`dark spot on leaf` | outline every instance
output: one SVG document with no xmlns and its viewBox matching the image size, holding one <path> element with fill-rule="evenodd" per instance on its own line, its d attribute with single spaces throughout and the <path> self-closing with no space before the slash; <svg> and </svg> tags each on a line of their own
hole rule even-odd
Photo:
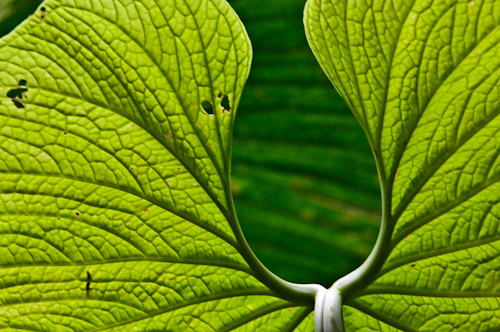
<svg viewBox="0 0 500 332">
<path fill-rule="evenodd" d="M 217 96 L 218 99 L 221 99 L 222 98 L 224 94 L 221 92 L 219 92 Z"/>
<path fill-rule="evenodd" d="M 223 109 L 223 111 L 226 110 L 224 111 L 230 112 L 231 110 L 231 108 L 228 96 L 227 95 L 223 95 L 222 99 L 220 104 Z"/>
<path fill-rule="evenodd" d="M 21 99 L 23 99 L 23 95 L 28 91 L 27 87 L 26 89 L 27 81 L 23 79 L 21 79 L 18 84 L 18 88 L 9 90 L 7 93 L 7 97 L 12 100 L 13 104 L 18 108 L 20 109 L 24 109 L 25 105 L 21 102 Z"/>
<path fill-rule="evenodd" d="M 411 269 L 412 268 L 416 267 L 416 265 L 417 264 L 413 263 L 411 264 L 410 265 Z"/>
<path fill-rule="evenodd" d="M 149 211 L 149 209 L 145 209 L 144 211 L 143 209 L 143 213 L 145 213 Z"/>
<path fill-rule="evenodd" d="M 214 109 L 212 103 L 210 101 L 206 100 L 201 103 L 201 105 L 204 111 L 209 115 L 213 116 L 214 114 Z"/>
<path fill-rule="evenodd" d="M 46 15 L 46 9 L 45 7 L 41 7 L 40 10 L 41 11 L 40 16 L 43 20 L 44 19 Z"/>
<path fill-rule="evenodd" d="M 19 109 L 24 109 L 25 107 L 23 103 L 15 99 L 12 99 L 13 102 L 15 106 Z"/>
<path fill-rule="evenodd" d="M 10 205 L 14 205 L 14 202 L 12 201 L 9 202 Z"/>
<path fill-rule="evenodd" d="M 92 280 L 92 279 L 91 275 L 89 271 L 87 271 L 87 275 L 86 292 L 88 296 L 89 290 L 90 292 L 90 287 Z"/>
<path fill-rule="evenodd" d="M 67 132 L 63 132 L 63 135 L 68 135 L 68 133 Z"/>
<path fill-rule="evenodd" d="M 75 216 L 79 217 L 81 214 L 79 211 L 75 211 L 74 215 L 75 213 Z"/>
<path fill-rule="evenodd" d="M 133 171 L 134 169 L 133 165 L 132 167 L 131 165 L 130 170 Z"/>
<path fill-rule="evenodd" d="M 181 169 L 182 168 L 178 168 L 179 172 Z"/>
<path fill-rule="evenodd" d="M 395 175 L 397 176 L 395 177 L 400 177 L 401 175 L 401 173 L 399 173 Z"/>
</svg>

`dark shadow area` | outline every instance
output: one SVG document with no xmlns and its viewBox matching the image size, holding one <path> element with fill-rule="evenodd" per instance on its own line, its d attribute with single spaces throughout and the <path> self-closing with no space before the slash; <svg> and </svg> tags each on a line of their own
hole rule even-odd
<svg viewBox="0 0 500 332">
<path fill-rule="evenodd" d="M 27 18 L 31 15 L 34 14 L 37 8 L 41 4 L 42 0 L 14 0 L 10 1 L 6 0 L 0 0 L 0 37 L 6 35 Z"/>
<path fill-rule="evenodd" d="M 245 235 L 256 254 L 267 267 L 286 280 L 302 283 L 320 283 L 328 287 L 336 280 L 358 267 L 371 251 L 379 228 L 380 192 L 373 156 L 364 133 L 347 106 L 322 71 L 306 40 L 303 24 L 304 0 L 228 0 L 245 25 L 253 45 L 254 57 L 249 79 L 244 91 L 235 121 L 232 168 L 233 190 L 237 212 Z"/>
<path fill-rule="evenodd" d="M 201 104 L 203 110 L 209 115 L 214 115 L 214 108 L 211 102 L 209 101 L 203 101 Z"/>
</svg>

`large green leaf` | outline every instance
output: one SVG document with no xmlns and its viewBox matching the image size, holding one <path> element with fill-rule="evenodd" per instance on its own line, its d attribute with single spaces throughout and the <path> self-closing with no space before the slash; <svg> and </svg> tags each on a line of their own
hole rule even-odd
<svg viewBox="0 0 500 332">
<path fill-rule="evenodd" d="M 249 249 L 236 219 L 230 188 L 230 155 L 233 120 L 250 65 L 251 47 L 242 24 L 227 3 L 221 0 L 151 0 L 89 1 L 53 0 L 44 3 L 27 22 L 0 41 L 0 151 L 0 328 L 12 331 L 313 331 L 312 299 L 319 286 L 299 286 L 284 282 L 265 269 Z M 229 99 L 229 107 L 223 108 L 225 96 Z"/>
<path fill-rule="evenodd" d="M 347 106 L 323 73 L 309 47 L 303 29 L 302 19 L 304 0 L 228 0 L 244 23 L 252 43 L 253 53 L 252 68 L 242 96 L 234 129 L 231 180 L 236 209 L 244 234 L 255 253 L 268 268 L 286 280 L 303 283 L 319 283 L 326 286 L 358 267 L 370 252 L 378 232 L 380 203 L 379 184 L 371 151 L 361 128 Z M 9 31 L 34 12 L 41 0 L 12 0 L 7 7 L 7 15 L 0 19 L 0 33 Z M 335 265 L 330 264 L 332 255 L 336 257 Z"/>
<path fill-rule="evenodd" d="M 383 211 L 381 231 L 374 251 L 360 268 L 334 285 L 326 302 L 347 304 L 344 314 L 347 331 L 500 331 L 500 275 L 498 271 L 500 262 L 499 193 L 500 168 L 498 158 L 500 154 L 499 133 L 500 2 L 496 0 L 376 1 L 350 1 L 308 0 L 305 21 L 309 41 L 323 69 L 342 95 L 365 130 L 376 160 L 382 189 Z M 325 330 L 336 330 L 329 321 L 324 321 Z M 337 311 L 336 323 L 341 318 Z"/>
</svg>

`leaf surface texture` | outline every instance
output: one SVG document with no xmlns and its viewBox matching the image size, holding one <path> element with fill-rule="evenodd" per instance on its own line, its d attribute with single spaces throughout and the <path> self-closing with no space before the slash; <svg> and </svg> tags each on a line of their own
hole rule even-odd
<svg viewBox="0 0 500 332">
<path fill-rule="evenodd" d="M 311 308 L 283 300 L 261 282 L 245 260 L 231 197 L 229 177 L 232 125 L 251 60 L 251 47 L 243 26 L 227 2 L 216 0 L 185 1 L 91 0 L 85 1 L 53 0 L 44 3 L 27 22 L 0 41 L 0 228 L 0 328 L 12 331 L 313 331 Z M 225 95 L 229 101 L 229 109 L 221 106 Z M 212 114 L 201 106 L 212 104 Z"/>
<path fill-rule="evenodd" d="M 377 161 L 383 195 L 387 242 L 379 254 L 385 258 L 385 263 L 377 269 L 366 289 L 348 300 L 344 315 L 347 331 L 369 330 L 392 331 L 396 329 L 407 331 L 498 331 L 500 302 L 498 265 L 500 261 L 499 194 L 499 134 L 500 2 L 493 0 L 467 1 L 452 0 L 420 1 L 348 1 L 310 0 L 307 5 L 305 22 L 310 43 L 323 69 L 347 102 L 364 129 Z"/>
</svg>

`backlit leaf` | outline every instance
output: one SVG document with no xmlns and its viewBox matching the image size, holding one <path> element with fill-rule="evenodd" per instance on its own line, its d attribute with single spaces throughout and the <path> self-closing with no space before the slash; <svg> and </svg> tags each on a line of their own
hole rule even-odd
<svg viewBox="0 0 500 332">
<path fill-rule="evenodd" d="M 233 121 L 251 61 L 251 47 L 243 26 L 228 4 L 221 0 L 51 0 L 42 4 L 28 21 L 0 41 L 0 242 L 0 327 L 6 331 L 291 331 L 313 331 L 312 294 L 293 287 L 270 274 L 253 256 L 242 235 L 234 211 L 230 188 L 230 158 Z"/>
<path fill-rule="evenodd" d="M 500 327 L 500 275 L 499 180 L 500 80 L 500 2 L 496 0 L 331 1 L 308 0 L 305 21 L 309 41 L 323 69 L 349 105 L 365 131 L 377 162 L 382 191 L 383 209 L 382 227 L 378 242 L 371 256 L 359 270 L 341 280 L 334 286 L 343 292 L 345 304 L 351 307 L 343 310 L 347 331 L 395 331 L 498 331 Z"/>
</svg>

